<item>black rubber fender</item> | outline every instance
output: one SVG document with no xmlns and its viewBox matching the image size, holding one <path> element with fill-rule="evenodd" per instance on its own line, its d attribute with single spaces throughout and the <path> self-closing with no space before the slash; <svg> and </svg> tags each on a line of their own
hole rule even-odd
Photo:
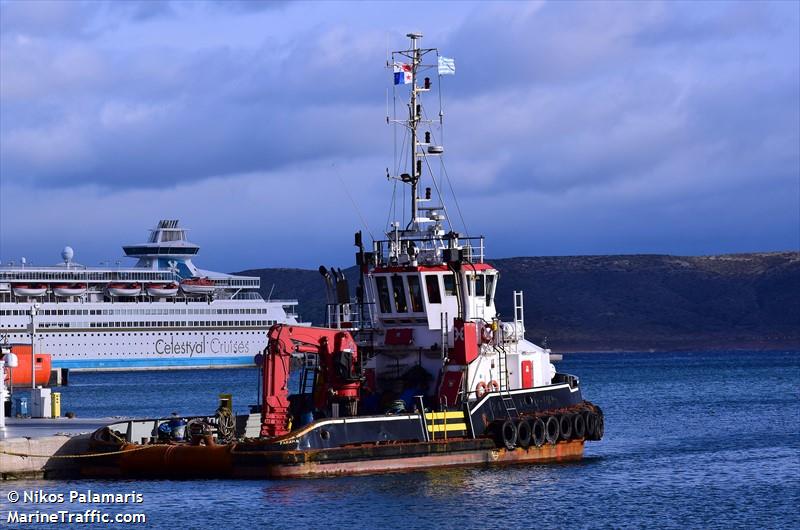
<svg viewBox="0 0 800 530">
<path fill-rule="evenodd" d="M 515 424 L 511 419 L 507 419 L 502 424 L 499 430 L 500 445 L 504 446 L 507 450 L 512 450 L 516 447 L 517 441 L 517 428 Z"/>
<path fill-rule="evenodd" d="M 565 440 L 569 440 L 572 436 L 572 420 L 571 415 L 567 414 L 559 415 L 560 439 Z"/>
<path fill-rule="evenodd" d="M 532 431 L 531 426 L 526 419 L 520 419 L 516 421 L 517 437 L 516 444 L 521 448 L 526 449 L 531 445 Z"/>
<path fill-rule="evenodd" d="M 536 418 L 528 420 L 531 427 L 532 437 L 532 443 L 537 447 L 541 447 L 545 443 L 546 439 L 546 427 L 544 421 L 540 418 Z"/>
<path fill-rule="evenodd" d="M 556 444 L 559 438 L 560 433 L 560 429 L 559 422 L 558 418 L 554 416 L 547 417 L 545 424 L 546 428 L 545 430 L 546 436 L 546 441 L 552 445 Z"/>
<path fill-rule="evenodd" d="M 572 418 L 573 436 L 576 439 L 581 439 L 585 438 L 586 430 L 586 425 L 585 420 L 582 414 L 574 414 Z"/>
<path fill-rule="evenodd" d="M 597 415 L 597 419 L 595 433 L 594 440 L 602 440 L 604 433 L 604 417 L 601 413 Z"/>
<path fill-rule="evenodd" d="M 597 417 L 594 413 L 590 411 L 582 412 L 582 415 L 584 418 L 586 438 L 590 440 L 594 440 L 595 438 L 597 422 Z"/>
</svg>

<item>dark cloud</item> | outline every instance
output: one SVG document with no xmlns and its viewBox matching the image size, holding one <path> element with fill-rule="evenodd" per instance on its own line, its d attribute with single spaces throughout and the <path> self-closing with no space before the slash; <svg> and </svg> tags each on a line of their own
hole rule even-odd
<svg viewBox="0 0 800 530">
<path fill-rule="evenodd" d="M 59 0 L 39 0 L 28 2 L 17 0 L 0 3 L 0 31 L 5 35 L 51 38 L 65 38 L 92 39 L 105 32 L 112 31 L 125 22 L 143 22 L 162 17 L 170 17 L 175 14 L 174 7 L 183 3 L 166 0 L 139 0 L 109 1 L 75 0 L 71 1 Z"/>
<path fill-rule="evenodd" d="M 650 251 L 687 253 L 784 247 L 796 241 L 800 163 L 800 25 L 791 3 L 727 3 L 552 2 L 542 3 L 431 4 L 424 42 L 457 59 L 457 76 L 444 78 L 446 164 L 470 228 L 492 231 L 501 254 Z M 45 3 L 0 3 L 0 180 L 4 245 L 23 245 L 13 229 L 10 201 L 34 195 L 44 204 L 75 204 L 91 212 L 93 200 L 113 208 L 114 226 L 138 232 L 174 210 L 220 246 L 232 238 L 193 209 L 211 204 L 226 220 L 248 226 L 237 233 L 237 245 L 262 236 L 263 228 L 251 226 L 247 216 L 258 215 L 262 226 L 273 226 L 271 211 L 285 220 L 300 211 L 301 224 L 277 238 L 286 246 L 323 226 L 334 232 L 295 252 L 295 260 L 310 260 L 323 249 L 334 254 L 360 221 L 342 188 L 346 183 L 375 232 L 384 224 L 391 185 L 383 181 L 383 168 L 392 165 L 392 132 L 384 122 L 389 74 L 384 68 L 387 26 L 392 29 L 391 47 L 404 46 L 403 31 L 394 31 L 407 6 L 400 4 L 249 2 L 193 3 L 179 2 Z M 241 209 L 239 189 L 258 200 Z M 149 205 L 120 217 L 126 204 Z M 331 214 L 343 218 L 343 229 L 331 227 Z M 427 97 L 429 115 L 436 115 L 436 98 Z M 258 264 L 236 262 L 228 270 Z"/>
</svg>

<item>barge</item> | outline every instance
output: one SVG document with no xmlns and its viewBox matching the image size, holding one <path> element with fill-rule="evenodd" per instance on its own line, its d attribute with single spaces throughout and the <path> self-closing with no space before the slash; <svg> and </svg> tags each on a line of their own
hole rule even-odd
<svg viewBox="0 0 800 530">
<path fill-rule="evenodd" d="M 433 134 L 440 130 L 442 112 L 437 120 L 427 120 L 421 99 L 433 90 L 428 70 L 441 76 L 454 72 L 454 61 L 439 56 L 438 49 L 419 47 L 420 34 L 409 34 L 411 48 L 393 53 L 391 65 L 397 90 L 409 92 L 408 116 L 386 120 L 405 129 L 409 156 L 404 171 L 387 178 L 410 188 L 409 223 L 393 222 L 386 238 L 365 246 L 361 232 L 354 235 L 359 276 L 354 297 L 343 271 L 320 267 L 328 298 L 327 327 L 274 324 L 268 331 L 266 348 L 256 359 L 260 373 L 260 402 L 252 407 L 250 415 L 237 418 L 223 405 L 213 417 L 124 421 L 96 431 L 92 438 L 95 457 L 85 459 L 84 476 L 109 477 L 227 477 L 272 478 L 373 473 L 452 466 L 565 461 L 581 459 L 585 442 L 601 440 L 605 428 L 602 409 L 583 398 L 578 377 L 557 371 L 550 351 L 525 339 L 523 294 L 514 291 L 514 313 L 508 322 L 500 318 L 494 302 L 500 274 L 484 257 L 484 238 L 460 234 L 451 225 L 437 179 L 422 170 L 441 164 L 444 150 Z M 290 365 L 301 364 L 293 394 L 289 389 Z M 434 187 L 419 191 L 424 177 Z"/>
</svg>

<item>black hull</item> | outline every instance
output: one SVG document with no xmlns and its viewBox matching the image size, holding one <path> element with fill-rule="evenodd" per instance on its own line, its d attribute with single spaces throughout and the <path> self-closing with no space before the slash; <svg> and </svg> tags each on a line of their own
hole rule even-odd
<svg viewBox="0 0 800 530">
<path fill-rule="evenodd" d="M 421 442 L 445 436 L 474 438 L 483 436 L 493 423 L 515 416 L 524 416 L 559 411 L 580 405 L 583 401 L 579 386 L 575 383 L 566 382 L 545 387 L 488 393 L 476 402 L 456 412 L 464 412 L 460 417 L 450 419 L 450 425 L 444 425 L 444 420 L 436 420 L 436 426 L 429 425 L 432 421 L 419 414 L 409 414 L 351 417 L 318 420 L 281 438 L 260 444 L 251 444 L 259 450 L 318 450 L 360 444 L 411 442 Z M 514 413 L 510 413 L 510 399 L 513 404 Z"/>
<path fill-rule="evenodd" d="M 577 384 L 564 383 L 556 385 L 527 389 L 514 390 L 502 393 L 496 392 L 488 394 L 469 407 L 469 414 L 472 421 L 472 432 L 474 436 L 481 436 L 492 423 L 508 418 L 510 410 L 515 410 L 520 415 L 532 415 L 565 409 L 578 405 L 583 402 L 581 391 Z"/>
</svg>

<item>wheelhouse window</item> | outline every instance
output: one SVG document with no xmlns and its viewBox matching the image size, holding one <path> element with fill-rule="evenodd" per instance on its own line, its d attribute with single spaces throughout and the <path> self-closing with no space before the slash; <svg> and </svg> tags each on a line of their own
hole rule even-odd
<svg viewBox="0 0 800 530">
<path fill-rule="evenodd" d="M 391 313 L 390 296 L 387 278 L 382 276 L 376 276 L 376 283 L 380 308 L 381 312 L 386 313 Z"/>
<path fill-rule="evenodd" d="M 455 280 L 453 274 L 447 274 L 443 276 L 445 296 L 454 296 L 456 293 Z"/>
<path fill-rule="evenodd" d="M 436 275 L 427 275 L 425 278 L 426 288 L 429 304 L 437 304 L 441 303 L 441 295 L 438 276 Z"/>
<path fill-rule="evenodd" d="M 412 312 L 423 312 L 423 305 L 421 289 L 419 277 L 415 275 L 407 277 L 411 302 L 411 308 Z"/>
<path fill-rule="evenodd" d="M 396 311 L 399 313 L 404 313 L 408 311 L 407 302 L 402 277 L 396 274 L 392 279 L 392 291 L 394 299 Z"/>
<path fill-rule="evenodd" d="M 483 274 L 479 274 L 475 276 L 475 295 L 481 297 L 486 296 L 485 282 L 485 278 Z"/>
<path fill-rule="evenodd" d="M 487 274 L 486 277 L 486 305 L 491 305 L 493 302 L 495 282 L 496 279 L 494 274 Z"/>
</svg>

